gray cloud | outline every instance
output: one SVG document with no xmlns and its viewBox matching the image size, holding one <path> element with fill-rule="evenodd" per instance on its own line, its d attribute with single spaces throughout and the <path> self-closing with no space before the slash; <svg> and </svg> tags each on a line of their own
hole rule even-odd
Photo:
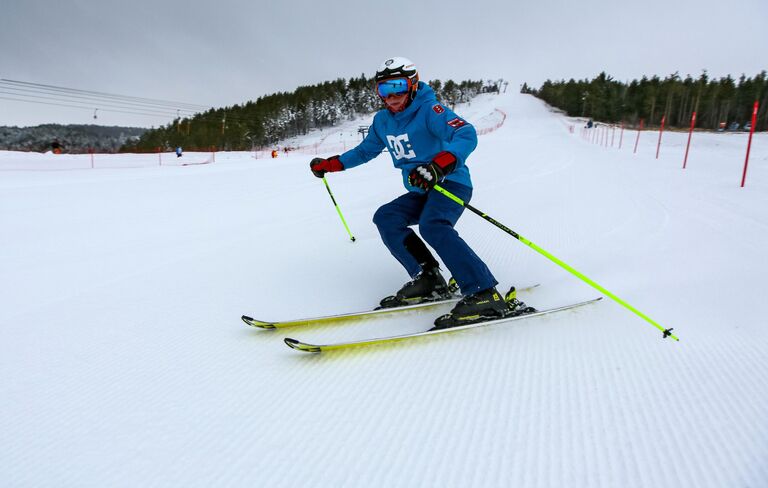
<svg viewBox="0 0 768 488">
<path fill-rule="evenodd" d="M 658 0 L 641 2 L 561 1 L 517 2 L 508 0 L 416 2 L 304 1 L 264 2 L 221 0 L 216 2 L 81 0 L 5 0 L 0 10 L 0 77 L 84 89 L 215 106 L 231 105 L 280 90 L 341 77 L 371 74 L 382 59 L 394 55 L 408 56 L 417 63 L 424 79 L 508 78 L 516 86 L 524 81 L 537 86 L 547 78 L 586 78 L 605 70 L 619 80 L 654 74 L 698 74 L 706 68 L 712 76 L 754 74 L 766 68 L 763 46 L 768 45 L 768 34 L 762 24 L 768 19 L 768 2 L 757 0 L 726 3 L 712 0 L 670 2 Z M 92 111 L 0 100 L 0 125 L 28 125 L 47 122 L 92 123 Z M 147 126 L 168 123 L 168 119 L 101 113 L 98 123 Z"/>
</svg>

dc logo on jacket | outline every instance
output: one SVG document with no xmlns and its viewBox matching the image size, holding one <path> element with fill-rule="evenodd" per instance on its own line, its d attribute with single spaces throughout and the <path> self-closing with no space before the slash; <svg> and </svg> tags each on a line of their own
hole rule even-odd
<svg viewBox="0 0 768 488">
<path fill-rule="evenodd" d="M 411 159 L 417 157 L 410 142 L 408 133 L 396 136 L 387 135 L 387 139 L 390 149 L 390 151 L 397 160 L 404 159 Z"/>
</svg>

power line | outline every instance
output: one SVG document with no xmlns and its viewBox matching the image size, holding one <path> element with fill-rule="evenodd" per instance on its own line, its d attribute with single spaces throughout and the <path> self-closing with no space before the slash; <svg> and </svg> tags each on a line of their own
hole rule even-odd
<svg viewBox="0 0 768 488">
<path fill-rule="evenodd" d="M 95 119 L 97 111 L 179 119 L 183 118 L 205 120 L 223 118 L 222 123 L 251 123 L 257 118 L 228 115 L 226 108 L 214 108 L 191 103 L 116 94 L 98 91 L 86 90 L 15 80 L 0 78 L 0 94 L 16 97 L 0 96 L 0 99 L 6 100 L 89 110 L 93 110 Z"/>
<path fill-rule="evenodd" d="M 124 101 L 145 102 L 149 104 L 159 105 L 163 105 L 175 108 L 183 107 L 195 110 L 207 110 L 212 107 L 191 103 L 139 97 L 95 91 L 70 88 L 51 85 L 0 78 L 0 82 L 30 88 L 53 90 L 73 94 L 81 94 L 101 97 L 105 98 L 120 99 Z"/>
<path fill-rule="evenodd" d="M 82 109 L 88 110 L 92 110 L 92 107 L 87 107 L 65 104 L 48 102 L 44 102 L 32 100 L 28 100 L 12 98 L 0 96 L 0 99 L 23 102 L 41 104 L 45 105 L 58 106 Z M 98 109 L 105 112 L 109 112 L 129 114 L 142 115 L 154 117 L 158 117 L 158 114 L 152 113 L 129 111 L 118 110 L 110 109 Z"/>
<path fill-rule="evenodd" d="M 124 108 L 130 108 L 155 109 L 168 110 L 174 108 L 169 106 L 150 104 L 142 102 L 121 101 L 117 99 L 104 99 L 91 96 L 62 94 L 56 91 L 50 91 L 21 88 L 14 86 L 10 86 L 0 81 L 0 89 L 8 90 L 12 90 L 13 93 L 5 92 L 7 94 L 33 98 L 50 99 L 54 99 L 40 95 L 52 95 L 65 98 L 54 98 L 59 100 L 90 105 L 91 107 L 100 106 L 108 106 Z M 199 112 L 199 110 L 192 110 L 184 108 L 178 108 L 177 111 L 191 114 Z M 112 102 L 119 105 L 110 105 Z M 81 99 L 86 101 L 74 100 L 76 99 Z M 103 103 L 106 101 L 111 103 L 109 104 Z"/>
<path fill-rule="evenodd" d="M 81 109 L 90 111 L 95 109 L 91 106 L 83 106 L 60 103 L 14 98 L 0 96 L 0 99 L 14 101 L 32 103 L 44 105 L 57 106 Z M 121 110 L 109 109 L 103 109 L 99 107 L 98 111 L 103 112 L 118 113 L 140 115 L 155 117 L 161 116 L 172 117 L 176 117 L 176 114 L 168 112 L 163 113 L 159 112 L 145 112 Z M 204 120 L 209 120 L 214 119 L 218 122 L 218 118 L 217 114 L 209 113 L 200 113 L 187 119 L 193 120 L 197 119 Z M 225 118 L 226 122 L 250 122 L 255 119 L 227 115 Z M 66 100 L 52 99 L 60 101 L 68 101 Z M 37 97 L 41 99 L 46 97 Z M 83 103 L 81 102 L 73 102 L 76 103 Z M 18 96 L 18 94 L 12 94 Z M 1 91 L 0 93 L 5 93 Z"/>
<path fill-rule="evenodd" d="M 29 95 L 3 91 L 0 85 L 0 94 L 27 97 L 40 100 L 50 100 L 74 103 L 85 104 L 88 106 L 83 107 L 79 105 L 73 106 L 92 110 L 95 108 L 103 111 L 102 107 L 106 107 L 126 109 L 146 109 L 147 113 L 151 113 L 155 115 L 168 116 L 175 116 L 179 115 L 168 111 L 161 111 L 152 107 L 134 107 L 122 105 L 115 105 L 102 103 L 96 104 L 86 104 L 86 102 L 75 101 L 64 98 L 48 97 L 37 95 Z M 21 101 L 26 99 L 16 99 Z"/>
</svg>

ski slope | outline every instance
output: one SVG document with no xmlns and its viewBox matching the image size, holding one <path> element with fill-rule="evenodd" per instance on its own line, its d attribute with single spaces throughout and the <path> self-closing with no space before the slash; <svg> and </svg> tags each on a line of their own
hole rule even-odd
<svg viewBox="0 0 768 488">
<path fill-rule="evenodd" d="M 268 331 L 245 327 L 239 315 L 275 320 L 367 309 L 409 279 L 383 246 L 371 219 L 376 208 L 404 191 L 387 154 L 352 171 L 327 176 L 357 242 L 350 242 L 321 182 L 308 172 L 308 154 L 287 153 L 276 159 L 254 159 L 251 153 L 218 153 L 213 163 L 183 167 L 158 164 L 158 155 L 100 156 L 95 170 L 75 157 L 0 152 L 0 298 L 0 487 L 262 486 L 267 487 L 768 487 L 768 325 L 765 318 L 768 230 L 768 134 L 755 136 L 746 187 L 739 188 L 747 135 L 695 133 L 687 169 L 681 170 L 686 134 L 665 133 L 659 160 L 655 159 L 656 134 L 644 132 L 633 155 L 634 132 L 625 131 L 622 149 L 599 146 L 579 136 L 581 122 L 563 117 L 528 95 L 482 95 L 457 111 L 480 126 L 498 123 L 497 109 L 508 115 L 501 128 L 483 136 L 469 162 L 475 187 L 472 204 L 600 283 L 681 337 L 677 344 L 609 299 L 572 312 L 381 347 L 312 356 L 291 350 L 281 342 L 285 335 L 312 342 L 362 339 L 425 329 L 446 308 L 346 324 Z M 541 309 L 599 296 L 595 290 L 468 211 L 457 228 L 498 277 L 502 286 L 542 284 L 520 298 Z M 324 137 L 330 142 L 353 142 L 361 118 Z M 209 155 L 184 155 L 192 161 L 206 162 Z"/>
</svg>

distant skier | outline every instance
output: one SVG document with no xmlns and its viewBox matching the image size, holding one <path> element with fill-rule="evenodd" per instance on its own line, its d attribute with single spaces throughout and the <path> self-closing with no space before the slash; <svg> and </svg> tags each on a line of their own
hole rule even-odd
<svg viewBox="0 0 768 488">
<path fill-rule="evenodd" d="M 452 274 L 464 296 L 448 315 L 442 316 L 435 321 L 435 329 L 452 327 L 485 319 L 507 316 L 525 308 L 522 302 L 513 300 L 508 304 L 495 288 L 498 282 L 486 265 L 459 235 L 454 227 L 465 208 L 436 191 L 430 191 L 436 183 L 466 202 L 472 197 L 472 185 L 466 160 L 477 144 L 477 133 L 472 125 L 438 102 L 432 89 L 420 80 L 415 64 L 406 58 L 397 57 L 385 60 L 375 74 L 376 91 L 386 107 L 376 114 L 367 135 L 358 146 L 338 156 L 312 159 L 310 166 L 312 173 L 320 178 L 327 172 L 343 171 L 370 161 L 387 148 L 395 167 L 401 170 L 404 184 L 408 192 L 379 208 L 373 218 L 385 245 L 412 278 L 393 295 L 381 300 L 381 308 L 445 299 L 450 296 L 449 288 L 439 269 L 439 264 L 418 235 L 408 227 L 418 224 L 420 234 L 438 254 Z"/>
<path fill-rule="evenodd" d="M 55 154 L 62 154 L 62 146 L 58 139 L 56 137 L 51 144 L 51 149 L 54 155 Z"/>
<path fill-rule="evenodd" d="M 183 151 L 181 146 L 178 146 L 175 151 L 178 159 L 179 158 L 182 157 L 182 151 Z"/>
</svg>

